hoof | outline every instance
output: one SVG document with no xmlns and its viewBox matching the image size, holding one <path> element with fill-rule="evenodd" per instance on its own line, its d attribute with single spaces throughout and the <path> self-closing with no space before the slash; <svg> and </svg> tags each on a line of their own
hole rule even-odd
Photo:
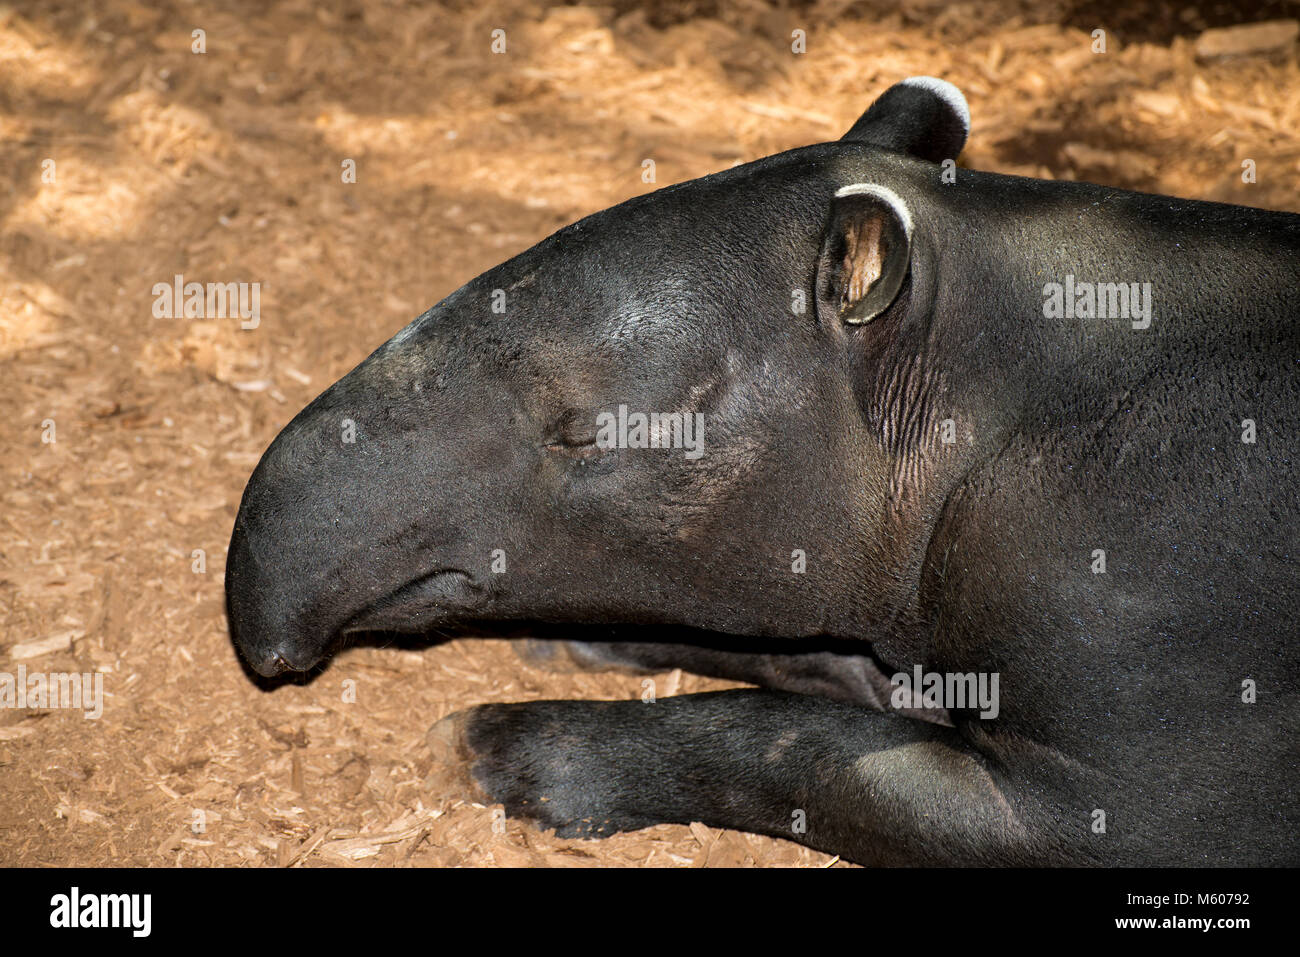
<svg viewBox="0 0 1300 957">
<path fill-rule="evenodd" d="M 430 791 L 463 795 L 478 803 L 491 803 L 474 779 L 471 770 L 473 755 L 467 740 L 467 725 L 472 709 L 453 713 L 441 719 L 432 725 L 426 734 L 426 742 L 435 764 L 425 782 Z"/>
<path fill-rule="evenodd" d="M 512 640 L 512 645 L 517 655 L 526 663 L 533 667 L 555 673 L 590 673 L 614 671 L 632 674 L 653 673 L 629 661 L 620 660 L 609 653 L 608 646 L 578 641 L 526 638 Z"/>
<path fill-rule="evenodd" d="M 511 645 L 518 657 L 531 667 L 551 672 L 571 672 L 579 670 L 574 664 L 567 648 L 569 642 L 529 638 L 511 640 Z"/>
<path fill-rule="evenodd" d="M 469 753 L 465 738 L 465 725 L 468 712 L 460 711 L 444 717 L 432 725 L 426 735 L 426 742 L 435 760 L 441 764 L 452 764 L 462 762 L 468 759 Z"/>
</svg>

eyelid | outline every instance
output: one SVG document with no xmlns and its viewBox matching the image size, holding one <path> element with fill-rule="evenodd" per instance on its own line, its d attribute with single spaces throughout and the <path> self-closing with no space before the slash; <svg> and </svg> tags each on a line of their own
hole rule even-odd
<svg viewBox="0 0 1300 957">
<path fill-rule="evenodd" d="M 580 457 L 586 457 L 602 451 L 596 444 L 598 432 L 596 421 L 596 413 L 576 408 L 570 408 L 556 418 L 546 433 L 544 447 L 548 451 Z"/>
<path fill-rule="evenodd" d="M 592 412 L 589 416 L 585 411 L 577 409 L 569 409 L 556 419 L 547 434 L 554 439 L 572 445 L 584 445 L 594 441 L 597 433 L 596 414 Z"/>
<path fill-rule="evenodd" d="M 578 460 L 592 459 L 604 455 L 607 450 L 598 445 L 594 436 L 591 440 L 580 443 L 571 442 L 563 439 L 548 443 L 544 447 L 547 452 L 566 458 Z"/>
<path fill-rule="evenodd" d="M 585 438 L 579 441 L 563 435 L 557 437 L 552 441 L 547 443 L 547 448 L 582 448 L 596 445 L 596 437 L 594 434 L 589 438 Z"/>
</svg>

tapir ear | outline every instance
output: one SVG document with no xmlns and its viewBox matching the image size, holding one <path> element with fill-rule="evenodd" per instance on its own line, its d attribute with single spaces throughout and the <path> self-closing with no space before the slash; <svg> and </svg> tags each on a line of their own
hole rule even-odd
<svg viewBox="0 0 1300 957">
<path fill-rule="evenodd" d="M 842 140 L 866 143 L 891 151 L 904 153 L 933 162 L 957 158 L 971 129 L 969 107 L 963 94 L 951 83 L 929 76 L 919 76 L 906 79 L 885 91 L 844 136 Z"/>
<path fill-rule="evenodd" d="M 890 306 L 899 293 L 909 268 L 912 226 L 910 213 L 900 197 L 887 187 L 871 184 L 857 184 L 841 188 L 835 195 L 818 266 L 816 291 L 819 313 L 849 324 L 869 323 Z"/>
</svg>

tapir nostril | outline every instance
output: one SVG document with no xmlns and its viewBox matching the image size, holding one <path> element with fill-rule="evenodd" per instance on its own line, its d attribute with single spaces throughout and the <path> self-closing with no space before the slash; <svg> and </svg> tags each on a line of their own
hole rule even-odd
<svg viewBox="0 0 1300 957">
<path fill-rule="evenodd" d="M 262 676 L 266 678 L 272 678 L 294 669 L 282 654 L 276 653 L 263 658 L 261 662 L 254 665 L 255 670 Z"/>
</svg>

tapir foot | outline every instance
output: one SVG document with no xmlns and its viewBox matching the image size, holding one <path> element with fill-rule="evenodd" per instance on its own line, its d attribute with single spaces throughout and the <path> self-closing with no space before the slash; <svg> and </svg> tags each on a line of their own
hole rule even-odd
<svg viewBox="0 0 1300 957">
<path fill-rule="evenodd" d="M 588 737 L 612 702 L 554 701 L 478 706 L 442 718 L 430 728 L 425 738 L 445 782 L 478 803 L 503 805 L 509 817 L 529 819 L 544 829 L 554 828 L 561 837 L 598 837 L 657 824 L 657 819 L 626 807 L 618 799 L 620 782 L 603 777 L 618 767 L 613 755 L 601 754 Z"/>
<path fill-rule="evenodd" d="M 863 863 L 925 864 L 1022 863 L 1032 860 L 1018 816 L 978 756 L 954 729 L 815 697 L 760 690 L 739 690 L 639 701 L 547 701 L 479 706 L 441 720 L 429 731 L 429 744 L 440 763 L 451 766 L 467 795 L 482 803 L 503 805 L 508 816 L 529 819 L 563 837 L 598 837 L 657 824 L 694 822 L 784 837 Z"/>
</svg>

